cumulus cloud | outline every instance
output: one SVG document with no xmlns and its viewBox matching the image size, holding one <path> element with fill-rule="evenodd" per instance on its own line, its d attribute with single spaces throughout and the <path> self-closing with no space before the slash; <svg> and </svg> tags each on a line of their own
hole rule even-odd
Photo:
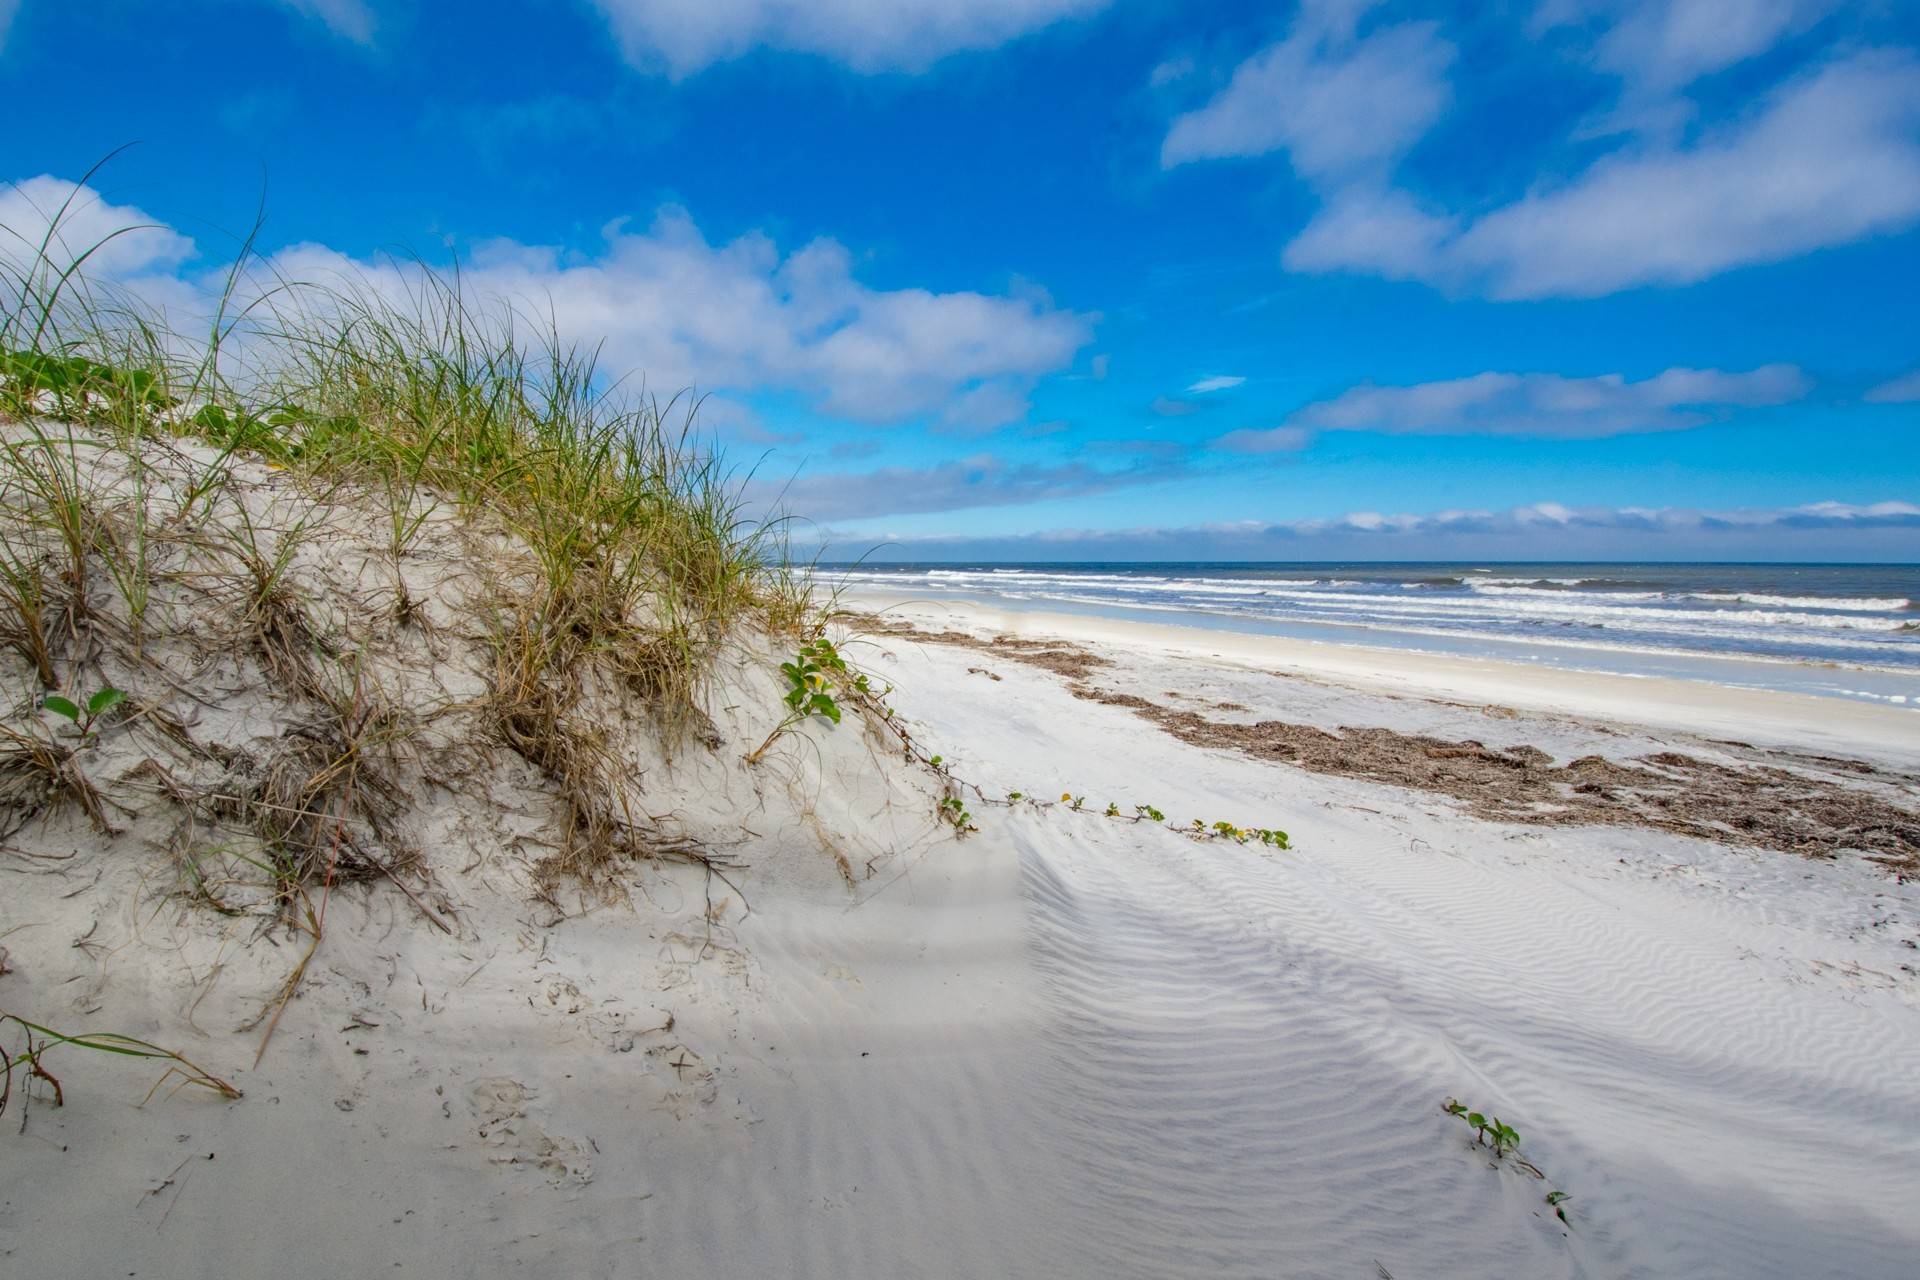
<svg viewBox="0 0 1920 1280">
<path fill-rule="evenodd" d="M 1820 502 L 1791 507 L 1712 510 L 1672 507 L 1573 506 L 1544 501 L 1502 509 L 1455 509 L 1424 513 L 1350 512 L 1334 517 L 1103 530 L 1061 529 L 1008 537 L 930 536 L 908 539 L 885 554 L 906 558 L 1025 559 L 1441 559 L 1487 557 L 1539 559 L 1624 558 L 1793 554 L 1805 558 L 1905 555 L 1920 524 L 1920 504 L 1898 500 L 1863 504 Z"/>
<path fill-rule="evenodd" d="M 1291 441 L 1285 433 L 1305 428 L 1408 434 L 1485 435 L 1585 439 L 1644 432 L 1680 430 L 1723 419 L 1731 409 L 1786 404 L 1804 397 L 1812 386 L 1805 374 L 1793 365 L 1773 364 L 1743 372 L 1675 367 L 1648 378 L 1631 381 L 1619 374 L 1575 378 L 1551 373 L 1485 372 L 1466 377 L 1405 386 L 1358 385 L 1331 399 L 1310 404 L 1292 415 L 1287 426 L 1263 433 L 1235 433 L 1219 442 L 1225 447 L 1258 452 L 1263 440 Z"/>
<path fill-rule="evenodd" d="M 815 473 L 803 475 L 784 485 L 756 483 L 750 495 L 763 505 L 774 505 L 819 521 L 1024 504 L 1098 493 L 1158 477 L 1145 468 L 1109 471 L 1078 463 L 1051 465 L 1013 463 L 984 454 L 925 467 L 889 467 L 858 473 Z"/>
<path fill-rule="evenodd" d="M 1537 37 L 1571 24 L 1594 33 L 1585 54 L 1596 70 L 1621 80 L 1621 97 L 1604 121 L 1574 130 L 1573 140 L 1623 134 L 1610 151 L 1512 196 L 1425 198 L 1395 180 L 1396 167 L 1448 110 L 1455 51 L 1434 22 L 1361 25 L 1374 3 L 1327 0 L 1304 6 L 1287 37 L 1244 60 L 1210 102 L 1173 119 L 1161 146 L 1163 168 L 1204 160 L 1282 153 L 1320 199 L 1321 209 L 1284 247 L 1283 264 L 1301 272 L 1354 271 L 1504 299 L 1599 296 L 1632 287 L 1685 285 L 1731 270 L 1906 229 L 1920 222 L 1920 62 L 1907 50 L 1855 48 L 1784 82 L 1752 108 L 1685 132 L 1696 106 L 1681 95 L 1702 78 L 1762 55 L 1841 8 L 1836 0 L 1549 0 L 1537 7 L 1531 31 Z"/>
<path fill-rule="evenodd" d="M 1241 376 L 1211 376 L 1200 379 L 1187 388 L 1188 393 L 1205 394 L 1234 388 L 1246 383 L 1246 378 Z"/>
<path fill-rule="evenodd" d="M 1740 266 L 1765 263 L 1920 223 L 1920 63 L 1904 52 L 1868 51 L 1833 63 L 1780 89 L 1749 119 L 1708 131 L 1687 146 L 1644 140 L 1605 156 L 1562 185 L 1546 186 L 1474 218 L 1430 210 L 1400 191 L 1355 188 L 1336 195 L 1284 252 L 1286 265 L 1304 271 L 1355 270 L 1485 292 L 1496 298 L 1593 297 L 1636 286 L 1688 284 Z"/>
<path fill-rule="evenodd" d="M 1777 512 L 1741 512 L 1712 516 L 1702 516 L 1702 521 L 1733 527 L 1775 523 L 1803 529 L 1860 528 L 1878 528 L 1901 529 L 1920 528 L 1920 506 L 1898 500 L 1859 505 L 1825 500 Z"/>
<path fill-rule="evenodd" d="M 1265 532 L 1275 537 L 1309 537 L 1331 533 L 1398 535 L 1428 535 L 1454 533 L 1524 533 L 1543 530 L 1580 529 L 1650 532 L 1714 529 L 1816 528 L 1899 529 L 1920 527 L 1920 505 L 1899 501 L 1859 504 L 1828 501 L 1793 507 L 1710 511 L 1672 507 L 1572 507 L 1555 502 L 1540 502 L 1499 510 L 1447 510 L 1421 515 L 1356 512 L 1329 519 L 1298 520 L 1270 525 Z"/>
<path fill-rule="evenodd" d="M 1539 32 L 1601 20 L 1603 25 L 1589 52 L 1593 66 L 1625 80 L 1635 95 L 1669 91 L 1768 51 L 1783 39 L 1806 29 L 1840 7 L 1840 0 L 1666 0 L 1550 0 L 1537 9 L 1532 29 Z"/>
<path fill-rule="evenodd" d="M 1284 150 L 1296 172 L 1311 180 L 1346 179 L 1371 172 L 1383 174 L 1442 114 L 1450 98 L 1446 75 L 1455 52 L 1440 36 L 1435 22 L 1414 22 L 1382 27 L 1356 40 L 1353 26 L 1366 4 L 1306 4 L 1288 36 L 1239 64 L 1225 88 L 1203 106 L 1175 118 L 1162 144 L 1161 162 L 1167 168 L 1199 160 L 1251 156 Z"/>
<path fill-rule="evenodd" d="M 760 47 L 824 56 L 860 72 L 917 71 L 952 53 L 990 48 L 1064 19 L 1089 14 L 1103 8 L 1108 0 L 712 0 L 594 0 L 630 62 L 644 69 L 661 69 L 678 79 Z"/>
<path fill-rule="evenodd" d="M 1871 403 L 1905 403 L 1920 402 L 1920 369 L 1875 386 L 1867 391 L 1863 398 Z"/>
<path fill-rule="evenodd" d="M 1368 186 L 1333 193 L 1316 215 L 1285 247 L 1281 258 L 1287 269 L 1304 272 L 1362 271 L 1392 279 L 1464 285 L 1466 273 L 1451 265 L 1445 252 L 1459 234 L 1459 218 L 1428 210 L 1405 191 Z"/>
<path fill-rule="evenodd" d="M 44 174 L 0 187 L 0 258 L 16 264 L 31 263 L 40 253 L 42 240 L 51 237 L 46 246 L 46 258 L 60 265 L 85 257 L 85 270 L 92 275 L 118 279 L 173 271 L 196 254 L 194 242 L 135 206 L 112 204 L 95 190 Z"/>
<path fill-rule="evenodd" d="M 762 233 L 711 244 L 684 210 L 666 207 L 644 231 L 609 223 L 595 252 L 580 255 L 504 240 L 482 243 L 462 266 L 461 285 L 470 298 L 506 300 L 554 325 L 562 338 L 600 345 L 603 367 L 619 375 L 632 371 L 658 391 L 794 392 L 823 413 L 870 424 L 925 419 L 980 430 L 1024 417 L 1027 391 L 1040 376 L 1068 367 L 1091 336 L 1093 317 L 1058 308 L 1036 292 L 1018 297 L 915 289 L 875 290 L 855 278 L 851 254 L 836 241 L 821 239 L 786 253 Z M 43 176 L 0 196 L 0 226 L 11 228 L 16 249 L 72 194 L 75 198 L 63 234 L 70 247 L 81 247 L 122 226 L 155 222 L 136 207 L 108 205 L 96 192 Z M 145 296 L 177 306 L 195 279 L 183 269 L 195 250 L 189 238 L 154 224 L 106 243 L 91 266 Z M 419 279 L 411 263 L 355 259 L 322 245 L 300 244 L 271 255 L 261 275 L 323 286 L 350 284 L 404 305 Z"/>
<path fill-rule="evenodd" d="M 975 386 L 950 398 L 941 412 L 939 425 L 942 430 L 963 435 L 987 432 L 1027 417 L 1032 404 L 1023 387 L 1004 381 L 990 381 Z"/>
</svg>

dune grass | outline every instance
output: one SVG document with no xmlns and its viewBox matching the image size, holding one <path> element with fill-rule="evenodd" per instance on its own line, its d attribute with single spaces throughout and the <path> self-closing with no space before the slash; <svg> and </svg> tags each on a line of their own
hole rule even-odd
<svg viewBox="0 0 1920 1280">
<path fill-rule="evenodd" d="M 187 760 L 219 760 L 220 783 L 190 782 L 149 756 L 114 786 L 151 789 L 183 816 L 171 840 L 190 896 L 232 913 L 219 891 L 250 871 L 263 879 L 282 921 L 308 938 L 303 957 L 262 1012 L 262 1050 L 321 940 L 333 888 L 347 881 L 386 878 L 441 930 L 450 927 L 414 891 L 426 876 L 403 830 L 405 766 L 423 716 L 314 613 L 295 566 L 337 513 L 374 514 L 389 588 L 374 616 L 354 620 L 356 636 L 431 640 L 434 623 L 408 583 L 424 533 L 435 520 L 456 524 L 479 590 L 462 627 L 484 626 L 493 651 L 485 697 L 463 706 L 482 742 L 515 753 L 551 785 L 564 842 L 535 868 L 546 889 L 567 874 L 592 882 L 617 860 L 655 855 L 715 864 L 701 849 L 656 828 L 637 800 L 638 780 L 588 706 L 613 690 L 642 705 L 667 751 L 718 738 L 701 704 L 716 653 L 743 625 L 807 641 L 825 624 L 806 569 L 788 566 L 780 523 L 747 519 L 738 474 L 696 431 L 697 403 L 634 394 L 583 348 L 507 300 L 468 297 L 459 278 L 413 262 L 380 280 L 293 281 L 277 277 L 243 245 L 234 266 L 190 323 L 155 310 L 90 269 L 114 236 L 75 248 L 63 236 L 73 210 L 61 206 L 34 229 L 0 227 L 0 646 L 19 660 L 0 677 L 13 708 L 0 723 L 0 833 L 67 804 L 105 830 L 109 800 L 91 774 L 91 740 L 66 742 L 42 720 L 42 701 L 74 702 L 112 678 L 129 692 L 110 732 L 163 733 Z M 211 609 L 293 723 L 276 738 L 243 749 L 198 742 L 140 687 L 180 687 L 148 647 L 183 640 L 180 608 Z M 63 1037 L 22 1020 L 29 1044 L 10 1063 L 46 1080 L 39 1057 L 60 1044 L 169 1058 L 190 1083 L 224 1086 L 163 1050 L 114 1037 Z M 217 828 L 226 837 L 207 853 L 200 833 Z M 288 481 L 262 485 L 262 462 Z"/>
<path fill-rule="evenodd" d="M 644 842 L 622 779 L 590 726 L 575 722 L 583 670 L 609 674 L 646 703 L 668 746 L 713 732 L 700 704 L 712 657 L 725 637 L 748 618 L 769 631 L 810 638 L 824 622 L 806 572 L 788 566 L 779 525 L 745 519 L 737 473 L 696 434 L 696 403 L 634 395 L 599 366 L 596 351 L 569 343 L 508 301 L 467 297 L 458 276 L 407 264 L 399 293 L 360 279 L 309 283 L 275 278 L 243 252 L 196 331 L 182 332 L 136 299 L 92 278 L 88 266 L 107 240 L 71 251 L 62 241 L 63 207 L 36 236 L 0 228 L 0 637 L 46 690 L 77 686 L 104 645 L 138 658 L 157 564 L 186 544 L 220 561 L 249 647 L 287 690 L 328 712 L 337 744 L 360 742 L 375 712 L 340 713 L 341 656 L 327 653 L 287 578 L 306 523 L 271 520 L 225 494 L 237 456 L 283 468 L 323 508 L 336 485 L 382 510 L 393 626 L 426 626 L 404 570 L 425 525 L 439 513 L 483 518 L 524 552 L 502 576 L 488 614 L 496 662 L 486 712 L 494 737 L 551 779 L 572 815 L 560 869 L 585 872 Z M 372 774 L 350 774 L 349 794 L 334 795 L 340 761 L 304 760 L 316 785 L 276 788 L 274 811 L 328 793 L 337 805 L 364 805 Z M 190 483 L 150 484 L 147 459 L 186 440 L 197 446 Z M 311 848 L 292 856 L 305 877 L 321 873 Z M 34 758 L 15 772 L 46 772 Z"/>
<path fill-rule="evenodd" d="M 0 1114 L 4 1114 L 13 1098 L 16 1072 L 23 1080 L 22 1093 L 37 1080 L 50 1090 L 53 1105 L 64 1105 L 64 1090 L 59 1079 L 48 1070 L 45 1059 L 52 1050 L 68 1047 L 119 1056 L 162 1061 L 171 1064 L 149 1090 L 145 1102 L 171 1081 L 178 1088 L 193 1087 L 207 1090 L 226 1100 L 240 1099 L 241 1091 L 175 1052 L 136 1038 L 114 1033 L 65 1034 L 0 1009 L 0 1031 L 11 1024 L 21 1032 L 22 1042 L 11 1052 L 0 1043 Z"/>
</svg>

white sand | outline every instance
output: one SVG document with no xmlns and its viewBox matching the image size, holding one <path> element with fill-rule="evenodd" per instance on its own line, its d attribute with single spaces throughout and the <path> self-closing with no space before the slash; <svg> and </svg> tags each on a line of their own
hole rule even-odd
<svg viewBox="0 0 1920 1280">
<path fill-rule="evenodd" d="M 1297 846 L 1286 854 L 1054 809 L 974 807 L 981 831 L 960 842 L 929 819 L 930 791 L 854 726 L 813 723 L 753 771 L 738 760 L 769 720 L 771 654 L 742 651 L 714 699 L 726 748 L 648 780 L 698 831 L 731 833 L 752 912 L 689 869 L 636 871 L 634 906 L 598 906 L 564 922 L 527 896 L 500 828 L 538 833 L 535 793 L 495 779 L 492 812 L 435 800 L 445 842 L 429 859 L 460 919 L 458 938 L 430 932 L 392 891 L 338 893 L 315 971 L 256 1069 L 257 1032 L 237 1033 L 290 961 L 255 929 L 154 897 L 157 855 L 60 819 L 42 840 L 77 852 L 64 864 L 0 865 L 0 923 L 16 972 L 0 980 L 0 1005 L 66 1027 L 124 1030 L 176 1046 L 247 1091 L 231 1105 L 189 1091 L 136 1107 L 156 1071 L 76 1053 L 63 1057 L 69 1106 L 8 1113 L 0 1143 L 0 1274 L 27 1276 L 626 1276 L 972 1277 L 1911 1276 L 1920 1242 L 1920 889 L 1858 859 L 1819 863 L 1626 828 L 1522 828 L 1469 820 L 1439 798 L 1185 746 L 1124 710 L 1073 699 L 1057 676 L 967 650 L 893 640 L 849 652 L 883 679 L 921 738 L 987 791 L 1159 805 L 1169 816 L 1287 827 Z M 1908 721 L 1870 707 L 1454 662 L 1120 626 L 947 614 L 960 623 L 1087 628 L 1152 691 L 1391 723 L 1428 732 L 1467 724 L 1560 753 L 1597 739 L 1626 756 L 1690 731 L 1920 763 Z M 1500 1113 L 1550 1183 L 1489 1159 L 1438 1106 L 1448 1094 Z M 1542 1201 L 1548 1185 L 1570 1191 L 1568 1233 Z M 1578 713 L 1490 717 L 1480 703 Z"/>
<path fill-rule="evenodd" d="M 848 609 L 882 611 L 888 618 L 931 629 L 951 626 L 991 634 L 1055 636 L 1114 645 L 1161 655 L 1203 659 L 1209 667 L 1310 676 L 1322 685 L 1439 701 L 1461 701 L 1584 717 L 1805 750 L 1831 751 L 1911 767 L 1920 760 L 1920 709 L 1803 694 L 1739 688 L 1688 680 L 1608 674 L 1361 645 L 1348 645 L 1045 611 L 1011 610 L 984 603 L 904 598 L 897 593 L 849 590 L 841 597 Z"/>
</svg>

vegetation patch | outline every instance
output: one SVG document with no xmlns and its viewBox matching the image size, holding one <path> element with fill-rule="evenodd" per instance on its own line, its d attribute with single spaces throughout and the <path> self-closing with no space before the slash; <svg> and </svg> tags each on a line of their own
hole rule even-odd
<svg viewBox="0 0 1920 1280">
<path fill-rule="evenodd" d="M 1127 710 L 1189 745 L 1227 750 L 1325 775 L 1360 779 L 1448 796 L 1475 818 L 1540 826 L 1604 824 L 1651 828 L 1718 842 L 1764 847 L 1811 857 L 1832 857 L 1844 851 L 1859 850 L 1901 876 L 1920 875 L 1920 816 L 1888 794 L 1820 775 L 1833 770 L 1911 793 L 1920 776 L 1887 774 L 1861 762 L 1810 756 L 1768 756 L 1749 765 L 1726 764 L 1675 751 L 1624 762 L 1590 755 L 1561 764 L 1531 745 L 1502 750 L 1476 741 L 1453 741 L 1376 726 L 1341 726 L 1336 730 L 1278 720 L 1222 721 L 1093 683 L 1094 673 L 1112 664 L 1106 659 L 1064 645 L 1039 650 L 1068 656 L 1031 663 L 1067 676 L 1074 697 Z M 986 639 L 954 631 L 925 631 L 891 621 L 874 627 L 886 634 L 1000 654 L 1011 661 L 1029 661 L 1038 642 L 1002 637 Z"/>
<path fill-rule="evenodd" d="M 1451 1097 L 1442 1102 L 1442 1110 L 1447 1114 L 1461 1119 L 1474 1134 L 1475 1145 L 1490 1150 L 1496 1163 L 1505 1162 L 1535 1178 L 1545 1181 L 1547 1176 L 1536 1166 L 1515 1154 L 1520 1146 L 1520 1134 L 1498 1117 L 1475 1110 Z M 1551 1189 L 1542 1197 L 1562 1225 L 1571 1226 L 1565 1205 L 1573 1196 L 1564 1190 Z"/>
<path fill-rule="evenodd" d="M 229 1101 L 242 1097 L 240 1091 L 177 1053 L 139 1039 L 114 1033 L 67 1034 L 0 1010 L 0 1033 L 10 1026 L 22 1037 L 10 1050 L 0 1039 L 0 1114 L 4 1114 L 15 1095 L 17 1075 L 20 1079 L 20 1092 L 23 1103 L 37 1084 L 49 1092 L 46 1099 L 54 1106 L 64 1105 L 65 1095 L 61 1081 L 48 1069 L 46 1059 L 51 1052 L 69 1048 L 131 1058 L 158 1060 L 168 1064 L 163 1075 L 149 1088 L 145 1101 L 171 1082 L 176 1088 L 192 1087 L 208 1090 Z"/>
</svg>

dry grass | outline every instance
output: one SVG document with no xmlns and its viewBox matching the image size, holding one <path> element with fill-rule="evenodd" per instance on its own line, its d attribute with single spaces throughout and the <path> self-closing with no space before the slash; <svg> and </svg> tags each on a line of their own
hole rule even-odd
<svg viewBox="0 0 1920 1280">
<path fill-rule="evenodd" d="M 586 639 L 527 608 L 515 612 L 495 639 L 495 666 L 482 715 L 497 741 L 532 766 L 554 790 L 559 809 L 561 842 L 557 852 L 536 867 L 548 888 L 562 875 L 592 882 L 622 861 L 648 857 L 669 857 L 713 865 L 708 855 L 689 842 L 672 837 L 642 809 L 638 797 L 639 776 L 611 745 L 606 727 L 592 721 L 581 673 Z M 621 675 L 617 664 L 606 670 Z"/>
<path fill-rule="evenodd" d="M 232 523 L 220 531 L 214 547 L 232 565 L 230 579 L 235 600 L 234 612 L 240 644 L 259 659 L 267 673 L 290 689 L 309 696 L 320 690 L 319 660 L 333 656 L 331 647 L 319 638 L 291 582 L 289 571 L 306 529 L 304 520 L 277 532 L 273 543 L 245 502 L 234 503 Z"/>
<path fill-rule="evenodd" d="M 118 803 L 176 863 L 178 896 L 224 914 L 257 914 L 304 943 L 284 982 L 259 1012 L 262 1053 L 321 945 L 335 888 L 378 878 L 392 883 L 434 925 L 449 932 L 419 853 L 415 791 L 435 781 L 418 744 L 426 726 L 451 716 L 434 749 L 455 773 L 502 746 L 529 764 L 552 795 L 555 851 L 533 869 L 540 894 L 573 876 L 611 891 L 612 870 L 638 857 L 689 860 L 724 882 L 728 865 L 648 816 L 631 728 L 651 726 L 662 750 L 720 743 L 703 705 L 714 658 L 742 626 L 803 631 L 819 617 L 806 575 L 788 570 L 776 528 L 744 520 L 737 477 L 694 433 L 694 404 L 630 396 L 584 351 L 511 308 L 464 297 L 456 278 L 406 266 L 404 294 L 261 278 L 243 251 L 207 326 L 189 335 L 87 275 L 92 250 L 57 258 L 64 208 L 35 242 L 0 230 L 0 694 L 20 710 L 0 718 L 0 841 L 65 805 L 106 833 Z M 111 745 L 51 734 L 34 709 L 45 691 L 111 688 L 128 693 Z M 44 1080 L 41 1055 L 61 1044 L 168 1059 L 175 1077 L 225 1093 L 228 1086 L 164 1050 L 111 1036 L 64 1037 L 23 1021 L 28 1046 L 10 1061 Z M 474 681 L 491 641 L 483 694 L 420 701 L 414 688 L 436 684 L 441 646 L 463 659 L 455 678 Z M 418 572 L 424 543 L 439 557 L 459 547 L 461 575 L 484 589 L 457 599 Z M 461 612 L 441 640 L 427 609 Z M 356 575 L 363 560 L 376 574 L 371 596 Z"/>
<path fill-rule="evenodd" d="M 99 832 L 112 833 L 103 795 L 78 764 L 79 748 L 54 741 L 40 729 L 37 721 L 30 721 L 25 729 L 0 722 L 0 811 L 6 815 L 0 828 L 0 839 L 6 839 L 42 813 L 68 803 L 79 809 Z"/>
<path fill-rule="evenodd" d="M 393 780 L 392 758 L 411 733 L 404 717 L 367 689 L 364 678 L 356 678 L 349 691 L 334 694 L 313 718 L 286 729 L 261 763 L 255 788 L 238 805 L 274 856 L 285 884 L 337 883 L 378 878 L 412 866 L 416 856 L 401 836 L 395 821 L 404 807 L 402 793 Z"/>
<path fill-rule="evenodd" d="M 58 261 L 52 231 L 25 252 L 0 253 L 0 517 L 0 640 L 46 689 L 99 681 L 102 664 L 160 678 L 143 653 L 152 628 L 186 625 L 152 616 L 157 567 L 178 555 L 195 559 L 230 632 L 298 715 L 260 760 L 230 762 L 242 780 L 206 802 L 253 829 L 282 867 L 288 886 L 392 874 L 412 861 L 394 833 L 398 796 L 391 753 L 407 738 L 407 718 L 372 691 L 365 667 L 314 622 L 293 573 L 302 549 L 344 491 L 383 510 L 382 549 L 393 587 L 386 618 L 398 630 L 422 619 L 404 572 L 429 519 L 441 515 L 495 529 L 523 562 L 494 566 L 494 669 L 482 714 L 493 735 L 551 783 L 566 837 L 549 869 L 591 875 L 620 858 L 675 849 L 638 806 L 639 777 L 579 707 L 583 678 L 642 700 L 664 746 L 718 740 L 702 704 L 713 657 L 740 624 L 801 631 L 819 616 L 807 576 L 787 569 L 775 528 L 744 522 L 734 474 L 693 433 L 694 404 L 625 396 L 592 355 L 510 308 L 466 298 L 456 278 L 408 265 L 400 296 L 346 281 L 329 287 L 262 278 L 242 254 L 205 337 L 184 338 L 127 298 L 88 280 L 89 251 Z M 99 795 L 56 749 L 13 729 L 0 748 L 0 788 L 34 810 L 64 796 L 104 823 Z M 233 463 L 260 459 L 286 473 L 289 507 L 263 510 L 232 482 Z M 157 481 L 147 459 L 157 450 L 179 462 L 190 443 L 200 461 L 186 480 Z"/>
<path fill-rule="evenodd" d="M 65 612 L 61 594 L 49 578 L 45 557 L 37 547 L 19 545 L 10 538 L 0 537 L 0 642 L 27 662 L 44 690 L 56 688 L 55 645 Z"/>
<path fill-rule="evenodd" d="M 10 1023 L 21 1030 L 24 1044 L 10 1052 L 0 1044 L 0 1113 L 4 1113 L 13 1097 L 15 1072 L 21 1073 L 29 1087 L 36 1079 L 52 1091 L 52 1105 L 64 1105 L 64 1091 L 60 1082 L 46 1067 L 45 1058 L 54 1049 L 69 1047 L 126 1057 L 160 1060 L 171 1064 L 148 1091 L 147 1100 L 171 1081 L 178 1088 L 193 1087 L 206 1089 L 229 1101 L 242 1097 L 239 1090 L 177 1053 L 145 1041 L 115 1033 L 67 1034 L 0 1010 L 0 1028 Z"/>
</svg>

